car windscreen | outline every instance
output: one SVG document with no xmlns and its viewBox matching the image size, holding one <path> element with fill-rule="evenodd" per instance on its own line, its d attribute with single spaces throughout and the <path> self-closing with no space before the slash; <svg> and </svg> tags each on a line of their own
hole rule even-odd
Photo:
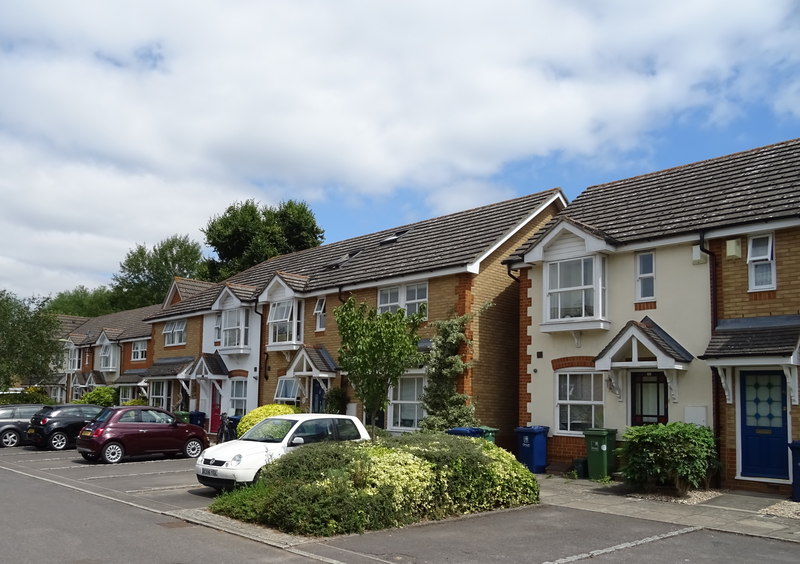
<svg viewBox="0 0 800 564">
<path fill-rule="evenodd" d="M 281 442 L 295 425 L 298 422 L 288 419 L 271 418 L 262 420 L 241 436 L 239 440 L 244 440 L 264 442 Z"/>
<path fill-rule="evenodd" d="M 115 412 L 113 409 L 105 408 L 99 414 L 95 416 L 93 420 L 97 422 L 103 422 L 109 420 Z"/>
</svg>

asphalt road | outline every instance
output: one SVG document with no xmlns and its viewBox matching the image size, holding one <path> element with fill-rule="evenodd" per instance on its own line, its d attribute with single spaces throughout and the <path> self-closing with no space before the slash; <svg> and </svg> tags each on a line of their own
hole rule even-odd
<svg viewBox="0 0 800 564">
<path fill-rule="evenodd" d="M 173 514 L 206 508 L 216 492 L 195 482 L 192 459 L 140 459 L 112 465 L 86 463 L 74 450 L 55 452 L 20 447 L 0 450 L 0 480 L 2 495 L 0 561 L 17 563 L 36 562 L 86 563 L 103 562 L 189 563 L 206 562 L 344 562 L 349 564 L 412 563 L 576 562 L 580 561 L 674 563 L 746 562 L 797 563 L 800 550 L 799 544 L 717 532 L 630 517 L 617 516 L 548 505 L 491 513 L 394 530 L 324 539 L 292 538 L 284 549 L 174 518 Z"/>
</svg>

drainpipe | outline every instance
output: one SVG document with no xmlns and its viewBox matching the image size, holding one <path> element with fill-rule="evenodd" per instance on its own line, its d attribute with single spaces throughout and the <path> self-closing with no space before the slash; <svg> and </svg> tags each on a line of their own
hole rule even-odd
<svg viewBox="0 0 800 564">
<path fill-rule="evenodd" d="M 709 256 L 710 263 L 709 276 L 710 286 L 711 314 L 712 331 L 716 328 L 718 321 L 717 290 L 717 270 L 716 255 L 705 246 L 705 232 L 700 230 L 699 237 L 700 237 L 699 244 L 700 251 Z M 720 433 L 721 429 L 722 417 L 719 408 L 721 399 L 719 391 L 719 380 L 720 376 L 716 368 L 711 367 L 712 379 L 712 407 L 713 413 L 712 417 L 714 428 L 715 441 L 717 446 L 718 456 L 722 460 L 724 457 L 720 449 L 721 439 Z M 714 475 L 714 486 L 719 487 L 722 477 L 719 472 Z"/>
<path fill-rule="evenodd" d="M 517 282 L 518 283 L 520 282 L 520 278 L 512 274 L 512 268 L 511 263 L 506 263 L 507 269 L 507 275 Z"/>
</svg>

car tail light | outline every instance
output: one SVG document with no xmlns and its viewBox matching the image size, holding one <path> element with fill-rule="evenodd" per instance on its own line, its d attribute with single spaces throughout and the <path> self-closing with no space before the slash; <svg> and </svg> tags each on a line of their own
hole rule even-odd
<svg viewBox="0 0 800 564">
<path fill-rule="evenodd" d="M 48 418 L 47 417 L 43 417 L 42 419 L 41 417 L 39 424 L 42 425 L 46 425 Z"/>
</svg>

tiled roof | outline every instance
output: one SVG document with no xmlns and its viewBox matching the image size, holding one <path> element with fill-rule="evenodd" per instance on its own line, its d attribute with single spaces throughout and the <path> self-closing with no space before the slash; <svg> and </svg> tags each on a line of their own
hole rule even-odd
<svg viewBox="0 0 800 564">
<path fill-rule="evenodd" d="M 333 358 L 324 346 L 312 347 L 314 346 L 306 346 L 304 349 L 311 363 L 321 372 L 334 372 L 338 370 L 338 367 Z"/>
<path fill-rule="evenodd" d="M 464 267 L 476 261 L 497 242 L 516 228 L 533 213 L 555 198 L 562 197 L 560 189 L 552 189 L 522 197 L 415 223 L 389 229 L 272 258 L 228 279 L 226 283 L 252 286 L 262 291 L 275 275 L 280 275 L 285 282 L 296 291 L 312 292 L 337 289 L 341 286 L 378 282 L 388 278 L 418 274 L 424 275 L 451 268 Z M 220 285 L 170 307 L 149 318 L 154 319 L 181 315 L 209 309 L 219 291 Z"/>
<path fill-rule="evenodd" d="M 214 375 L 228 375 L 229 373 L 228 369 L 222 357 L 217 350 L 213 353 L 203 353 L 201 357 L 209 371 Z"/>
<path fill-rule="evenodd" d="M 180 295 L 181 299 L 186 299 L 204 291 L 216 285 L 214 284 L 216 283 L 179 277 L 174 277 L 175 285 Z"/>
<path fill-rule="evenodd" d="M 597 356 L 596 360 L 606 355 L 630 327 L 635 326 L 645 334 L 655 346 L 672 359 L 683 362 L 691 362 L 694 357 L 691 353 L 682 346 L 669 334 L 649 317 L 645 316 L 640 322 L 630 320 Z"/>
<path fill-rule="evenodd" d="M 170 358 L 156 359 L 153 364 L 145 370 L 144 378 L 163 377 L 176 376 L 186 368 L 195 362 L 195 357 L 178 357 L 174 358 Z"/>
<path fill-rule="evenodd" d="M 755 356 L 791 356 L 800 347 L 800 315 L 784 315 L 782 316 L 721 320 L 713 332 L 711 339 L 705 352 L 700 358 L 706 359 L 715 358 Z"/>
<path fill-rule="evenodd" d="M 572 222 L 614 244 L 622 244 L 683 234 L 723 227 L 788 218 L 797 218 L 800 214 L 800 138 L 776 144 L 588 188 L 573 201 L 552 221 L 512 255 L 506 262 L 515 262 L 550 229 L 563 219 L 570 218 Z"/>
<path fill-rule="evenodd" d="M 121 340 L 150 337 L 151 331 L 151 326 L 143 321 L 147 317 L 160 310 L 162 305 L 154 305 L 141 308 L 123 311 L 87 319 L 85 322 L 74 328 L 69 335 L 75 345 L 90 345 L 95 343 L 100 335 L 104 330 L 109 340 Z"/>
<path fill-rule="evenodd" d="M 60 330 L 59 337 L 66 337 L 71 333 L 78 329 L 78 328 L 91 319 L 88 317 L 76 316 L 62 315 L 60 314 L 56 316 L 60 326 Z"/>
</svg>

